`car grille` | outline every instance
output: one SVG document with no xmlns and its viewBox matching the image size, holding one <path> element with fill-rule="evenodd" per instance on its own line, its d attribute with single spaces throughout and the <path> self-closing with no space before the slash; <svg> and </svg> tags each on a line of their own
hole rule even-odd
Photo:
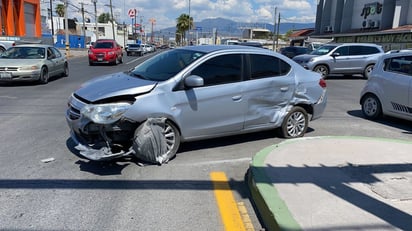
<svg viewBox="0 0 412 231">
<path fill-rule="evenodd" d="M 80 117 L 80 112 L 81 108 L 82 108 L 87 104 L 83 102 L 74 95 L 71 96 L 69 103 L 68 115 L 70 119 L 75 120 L 79 119 Z"/>
<path fill-rule="evenodd" d="M 103 53 L 95 53 L 95 56 L 98 58 L 104 58 L 105 54 Z"/>
<path fill-rule="evenodd" d="M 16 67 L 0 67 L 0 71 L 16 71 L 19 69 Z"/>
</svg>

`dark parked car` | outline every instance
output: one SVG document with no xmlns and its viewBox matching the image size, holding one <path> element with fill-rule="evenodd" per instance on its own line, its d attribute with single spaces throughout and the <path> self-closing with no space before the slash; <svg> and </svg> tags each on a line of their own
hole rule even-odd
<svg viewBox="0 0 412 231">
<path fill-rule="evenodd" d="M 147 120 L 163 119 L 161 135 L 167 145 L 163 154 L 171 158 L 175 155 L 181 142 L 273 129 L 277 129 L 284 138 L 302 137 L 307 130 L 309 121 L 320 118 L 327 104 L 326 83 L 319 73 L 309 71 L 284 56 L 270 50 L 247 46 L 227 45 L 205 45 L 203 46 L 190 46 L 173 49 L 160 53 L 140 64 L 130 71 L 106 75 L 87 82 L 70 96 L 66 118 L 71 131 L 71 137 L 77 144 L 76 149 L 80 150 L 80 154 L 90 159 L 99 160 L 122 156 L 138 152 L 140 134 Z"/>
<path fill-rule="evenodd" d="M 309 50 L 307 47 L 299 46 L 287 46 L 289 47 L 284 47 L 280 49 L 280 53 L 290 58 L 292 58 L 298 55 L 305 54 L 307 54 Z"/>
<path fill-rule="evenodd" d="M 99 63 L 113 64 L 116 65 L 123 62 L 123 50 L 122 48 L 115 40 L 111 39 L 98 39 L 100 40 L 96 40 L 94 45 L 90 47 L 89 52 L 88 50 L 89 65 L 93 65 Z"/>
</svg>

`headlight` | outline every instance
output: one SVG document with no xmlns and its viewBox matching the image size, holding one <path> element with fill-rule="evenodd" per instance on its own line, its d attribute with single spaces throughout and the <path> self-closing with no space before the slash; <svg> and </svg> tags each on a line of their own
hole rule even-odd
<svg viewBox="0 0 412 231">
<path fill-rule="evenodd" d="M 23 71 L 27 71 L 25 70 L 31 71 L 38 70 L 41 68 L 37 66 L 24 66 L 19 68 L 19 69 Z"/>
<path fill-rule="evenodd" d="M 123 114 L 129 109 L 131 105 L 127 103 L 114 103 L 112 104 L 88 105 L 81 109 L 81 115 L 86 117 L 93 121 L 94 123 L 103 124 L 109 124 L 115 122 L 120 119 Z"/>
<path fill-rule="evenodd" d="M 108 51 L 108 55 L 114 55 L 116 53 L 114 51 L 110 51 L 109 53 Z"/>
</svg>

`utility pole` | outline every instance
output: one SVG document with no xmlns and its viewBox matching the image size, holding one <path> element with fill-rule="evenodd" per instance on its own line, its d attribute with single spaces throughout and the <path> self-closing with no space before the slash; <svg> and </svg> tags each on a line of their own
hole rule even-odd
<svg viewBox="0 0 412 231">
<path fill-rule="evenodd" d="M 66 56 L 70 56 L 70 51 L 69 38 L 68 21 L 67 9 L 68 7 L 68 0 L 64 0 L 64 9 L 65 25 L 65 40 Z"/>
<path fill-rule="evenodd" d="M 115 39 L 115 33 L 114 22 L 113 11 L 112 0 L 110 0 L 110 4 L 111 16 L 112 28 L 113 36 L 114 41 Z"/>
<path fill-rule="evenodd" d="M 279 12 L 278 19 L 277 28 L 276 43 L 276 49 L 278 46 L 278 39 L 279 35 L 280 21 L 280 14 Z"/>
<path fill-rule="evenodd" d="M 92 0 L 93 4 L 94 4 L 95 20 L 95 31 L 96 41 L 98 38 L 98 27 L 97 12 L 97 8 L 96 6 L 97 0 Z"/>
<path fill-rule="evenodd" d="M 151 19 L 150 17 L 149 22 L 151 22 L 151 41 L 153 44 L 154 40 L 154 24 L 156 23 L 156 19 L 152 18 Z"/>
<path fill-rule="evenodd" d="M 85 49 L 86 47 L 86 38 L 85 25 L 84 10 L 84 4 L 85 3 L 81 2 L 81 10 L 82 14 L 83 28 L 83 39 L 84 37 L 83 45 Z"/>
<path fill-rule="evenodd" d="M 274 24 L 273 33 L 272 50 L 275 51 L 276 51 L 275 43 L 276 39 L 276 19 L 277 11 L 277 7 L 275 7 L 274 12 Z"/>
<path fill-rule="evenodd" d="M 52 1 L 54 0 L 50 0 L 50 11 L 51 25 L 52 29 L 51 27 L 52 41 L 53 45 L 54 43 L 54 30 L 53 15 L 53 8 Z"/>
</svg>

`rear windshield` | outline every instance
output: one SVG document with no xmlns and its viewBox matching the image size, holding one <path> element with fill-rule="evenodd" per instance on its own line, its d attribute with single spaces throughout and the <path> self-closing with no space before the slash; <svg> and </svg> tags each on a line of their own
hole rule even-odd
<svg viewBox="0 0 412 231">
<path fill-rule="evenodd" d="M 141 46 L 138 44 L 130 44 L 127 46 L 132 47 L 137 47 L 137 48 Z"/>
</svg>

